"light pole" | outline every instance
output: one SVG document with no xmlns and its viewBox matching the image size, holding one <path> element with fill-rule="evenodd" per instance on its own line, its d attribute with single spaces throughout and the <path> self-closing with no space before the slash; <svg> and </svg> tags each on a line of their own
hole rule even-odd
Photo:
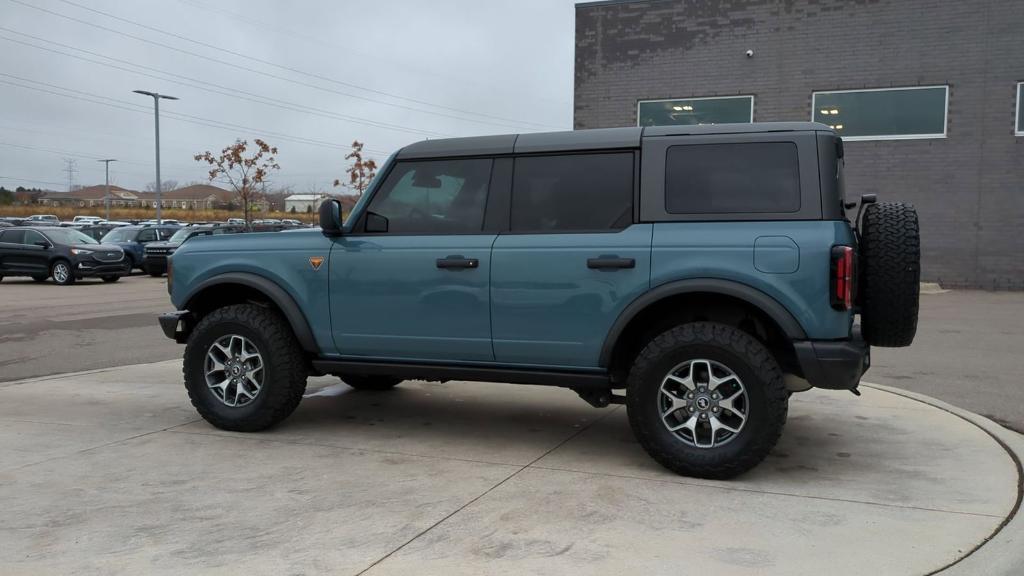
<svg viewBox="0 0 1024 576">
<path fill-rule="evenodd" d="M 109 221 L 110 213 L 110 196 L 109 173 L 109 163 L 117 160 L 115 159 L 102 159 L 96 161 L 105 163 L 105 219 Z"/>
<path fill-rule="evenodd" d="M 159 118 L 159 99 L 178 100 L 176 97 L 140 90 L 135 90 L 132 92 L 152 97 L 154 102 L 155 129 L 156 153 L 155 151 L 156 159 L 156 215 L 157 223 L 161 224 L 161 210 L 162 206 L 161 195 L 160 161 Z"/>
</svg>

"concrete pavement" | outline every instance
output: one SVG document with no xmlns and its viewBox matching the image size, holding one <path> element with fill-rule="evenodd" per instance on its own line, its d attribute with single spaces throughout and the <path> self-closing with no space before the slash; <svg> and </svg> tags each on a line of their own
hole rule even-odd
<svg viewBox="0 0 1024 576">
<path fill-rule="evenodd" d="M 620 574 L 625 572 L 735 574 L 929 574 L 951 565 L 962 574 L 1011 574 L 1015 572 L 964 571 L 1000 554 L 1003 569 L 1024 567 L 1019 518 L 1010 519 L 1020 500 L 1019 464 L 992 433 L 1008 435 L 1011 449 L 1021 437 L 980 418 L 914 395 L 865 386 L 861 399 L 844 393 L 815 391 L 794 396 L 786 432 L 774 453 L 756 470 L 728 483 L 679 477 L 660 468 L 634 443 L 622 408 L 593 409 L 566 390 L 497 384 L 408 382 L 387 393 L 357 392 L 331 378 L 311 378 L 309 392 L 296 414 L 274 430 L 257 434 L 226 434 L 197 419 L 181 387 L 180 361 L 164 362 L 0 384 L 0 574 L 64 573 L 109 574 L 206 572 L 230 574 L 333 573 L 344 574 Z"/>
</svg>

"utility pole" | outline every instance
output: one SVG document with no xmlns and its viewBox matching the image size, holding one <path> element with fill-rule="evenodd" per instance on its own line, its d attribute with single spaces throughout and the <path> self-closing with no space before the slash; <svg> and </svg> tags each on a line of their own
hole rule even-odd
<svg viewBox="0 0 1024 576">
<path fill-rule="evenodd" d="M 105 202 L 105 219 L 110 220 L 110 196 L 109 173 L 109 163 L 117 160 L 115 159 L 103 159 L 96 161 L 105 163 L 105 194 L 104 198 Z"/>
<path fill-rule="evenodd" d="M 161 224 L 161 210 L 162 206 L 161 195 L 160 154 L 159 123 L 159 99 L 178 100 L 176 97 L 140 90 L 135 90 L 132 92 L 152 97 L 154 102 L 155 132 L 155 139 L 156 143 L 155 147 L 156 167 L 156 215 L 157 223 Z"/>
<path fill-rule="evenodd" d="M 75 175 L 77 172 L 77 161 L 70 158 L 65 158 L 64 160 L 65 166 L 64 171 L 67 175 L 67 191 L 72 193 L 75 183 Z"/>
</svg>

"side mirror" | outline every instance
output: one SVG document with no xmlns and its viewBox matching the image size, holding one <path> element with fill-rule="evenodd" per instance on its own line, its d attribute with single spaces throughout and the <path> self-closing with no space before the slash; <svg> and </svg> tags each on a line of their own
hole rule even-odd
<svg viewBox="0 0 1024 576">
<path fill-rule="evenodd" d="M 380 214 L 368 211 L 366 215 L 365 227 L 365 231 L 369 233 L 384 233 L 388 232 L 388 219 Z"/>
<path fill-rule="evenodd" d="M 328 199 L 321 203 L 319 210 L 319 222 L 322 232 L 326 236 L 338 236 L 342 234 L 341 209 L 341 203 L 336 199 Z"/>
</svg>

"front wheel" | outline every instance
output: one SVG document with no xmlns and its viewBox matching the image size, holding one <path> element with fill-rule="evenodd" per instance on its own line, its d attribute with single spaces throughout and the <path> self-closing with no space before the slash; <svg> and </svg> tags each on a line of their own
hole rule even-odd
<svg viewBox="0 0 1024 576">
<path fill-rule="evenodd" d="M 102 281 L 106 283 L 112 283 L 117 282 L 120 280 L 120 276 L 105 276 L 101 277 Z"/>
<path fill-rule="evenodd" d="M 678 326 L 652 339 L 636 358 L 628 379 L 627 407 L 630 424 L 639 443 L 658 463 L 679 474 L 703 478 L 724 479 L 736 476 L 754 467 L 764 459 L 779 439 L 787 416 L 787 393 L 779 366 L 768 350 L 749 334 L 729 326 L 706 321 Z"/>
<path fill-rule="evenodd" d="M 57 260 L 51 267 L 50 275 L 56 284 L 61 285 L 69 285 L 75 283 L 75 278 L 70 263 L 64 260 Z"/>
<path fill-rule="evenodd" d="M 183 369 L 186 387 L 191 401 L 201 416 L 217 428 L 235 431 L 257 431 L 270 427 L 288 417 L 299 404 L 306 387 L 307 367 L 303 352 L 285 319 L 275 311 L 255 304 L 241 304 L 223 307 L 208 314 L 200 321 L 190 336 L 186 346 Z"/>
</svg>

